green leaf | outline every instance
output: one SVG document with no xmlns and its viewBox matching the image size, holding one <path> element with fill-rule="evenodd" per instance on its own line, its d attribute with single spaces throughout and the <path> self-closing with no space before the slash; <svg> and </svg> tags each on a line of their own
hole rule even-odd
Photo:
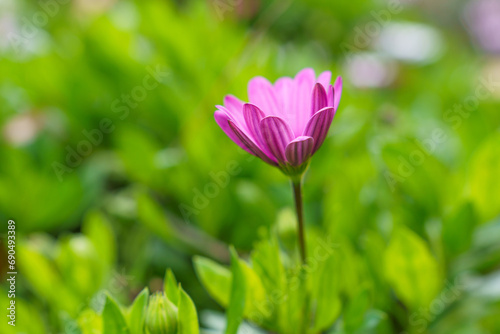
<svg viewBox="0 0 500 334">
<path fill-rule="evenodd" d="M 367 311 L 356 331 L 351 331 L 347 330 L 347 333 L 362 334 L 384 334 L 393 333 L 391 323 L 387 314 L 379 310 L 372 310 Z"/>
<path fill-rule="evenodd" d="M 89 308 L 81 312 L 78 317 L 77 322 L 82 334 L 102 334 L 102 317 L 93 310 Z"/>
<path fill-rule="evenodd" d="M 340 322 L 338 326 L 336 324 L 335 328 L 328 332 L 328 334 L 389 334 L 394 333 L 393 328 L 392 330 L 391 322 L 387 314 L 382 311 L 376 309 L 372 309 L 367 311 L 359 324 L 357 330 L 350 330 L 345 327 L 345 323 Z M 406 333 L 405 331 L 400 333 Z"/>
<path fill-rule="evenodd" d="M 18 252 L 18 261 L 19 269 L 27 280 L 36 294 L 47 301 L 54 308 L 64 310 L 72 316 L 76 316 L 77 312 L 81 305 L 82 301 L 73 290 L 71 290 L 62 278 L 55 264 L 40 251 L 34 247 L 20 242 L 17 246 Z"/>
<path fill-rule="evenodd" d="M 15 303 L 16 319 L 29 319 L 29 321 L 16 321 L 14 327 L 8 323 L 11 319 L 5 316 L 6 321 L 2 321 L 0 324 L 0 333 L 5 334 L 18 334 L 22 333 L 37 334 L 45 334 L 50 332 L 48 328 L 46 318 L 43 318 L 42 315 L 46 316 L 45 310 L 41 309 L 38 305 L 31 300 L 25 300 L 16 294 Z M 0 294 L 0 305 L 7 307 L 12 299 L 8 297 L 7 290 L 1 290 L 6 292 Z M 6 311 L 6 315 L 11 311 Z"/>
<path fill-rule="evenodd" d="M 187 293 L 186 293 L 179 284 L 178 292 L 179 290 L 178 313 L 178 334 L 199 334 L 199 327 L 197 313 L 196 308 L 193 302 Z"/>
<path fill-rule="evenodd" d="M 135 299 L 132 305 L 130 306 L 127 319 L 128 326 L 131 334 L 141 334 L 144 332 L 145 318 L 145 314 L 147 306 L 149 295 L 149 291 L 146 286 L 139 294 Z"/>
<path fill-rule="evenodd" d="M 178 307 L 180 290 L 179 290 L 177 282 L 173 273 L 169 268 L 166 272 L 164 280 L 164 290 L 167 297 L 171 302 L 177 306 Z"/>
<path fill-rule="evenodd" d="M 104 270 L 105 266 L 95 248 L 93 243 L 87 237 L 80 234 L 64 236 L 59 240 L 57 256 L 55 260 L 58 266 L 63 279 L 67 286 L 80 295 L 83 300 L 88 296 L 96 293 L 104 282 L 105 275 Z"/>
<path fill-rule="evenodd" d="M 352 298 L 350 300 L 345 309 L 344 316 L 344 324 L 345 328 L 348 333 L 353 333 L 363 325 L 363 320 L 367 311 L 370 306 L 370 297 L 369 290 L 365 287 L 360 287 L 356 295 Z"/>
<path fill-rule="evenodd" d="M 366 264 L 366 275 L 369 275 L 372 279 L 373 285 L 372 289 L 373 299 L 377 301 L 377 306 L 384 307 L 381 305 L 389 305 L 393 303 L 393 298 L 391 288 L 387 282 L 384 266 L 381 263 L 381 256 L 385 251 L 388 245 L 384 238 L 378 232 L 372 231 L 367 231 L 362 239 L 362 243 L 363 251 L 361 255 L 363 260 Z"/>
<path fill-rule="evenodd" d="M 109 270 L 110 266 L 114 263 L 116 255 L 116 245 L 113 231 L 110 224 L 101 212 L 91 212 L 86 216 L 82 226 L 82 231 L 92 242 L 99 256 L 102 260 L 105 266 L 105 269 Z"/>
<path fill-rule="evenodd" d="M 123 315 L 117 302 L 107 295 L 102 315 L 103 323 L 103 334 L 128 334 L 129 332 L 127 324 Z"/>
<path fill-rule="evenodd" d="M 155 138 L 150 133 L 141 131 L 135 127 L 124 124 L 116 133 L 117 152 L 121 159 L 125 168 L 130 176 L 139 181 L 146 184 L 155 184 L 158 173 L 158 167 L 155 161 L 157 154 L 162 148 Z"/>
<path fill-rule="evenodd" d="M 391 324 L 389 318 L 386 313 L 379 310 L 369 310 L 365 315 L 362 323 L 359 329 L 354 334 L 383 334 L 392 333 Z"/>
<path fill-rule="evenodd" d="M 470 247 L 472 240 L 473 232 L 476 225 L 475 223 L 477 220 L 473 205 L 469 203 L 465 203 L 452 212 L 451 214 L 443 219 L 442 232 L 442 238 L 444 247 L 447 255 L 450 256 L 456 256 L 465 251 Z"/>
<path fill-rule="evenodd" d="M 300 333 L 305 332 L 307 326 L 306 321 L 308 312 L 307 307 L 307 283 L 305 270 L 303 270 L 301 265 L 297 263 L 297 265 L 286 272 L 287 281 L 286 286 L 285 295 L 282 299 L 281 305 L 278 305 L 280 309 L 280 329 L 286 333 L 292 333 L 296 332 Z"/>
<path fill-rule="evenodd" d="M 60 276 L 55 267 L 48 259 L 33 247 L 31 247 L 23 243 L 18 245 L 18 257 L 19 265 L 27 279 L 36 293 L 40 296 L 49 300 L 52 300 L 52 294 L 56 291 L 52 284 L 63 285 Z"/>
<path fill-rule="evenodd" d="M 245 308 L 245 301 L 247 286 L 246 288 L 244 273 L 237 254 L 232 246 L 230 250 L 231 254 L 231 269 L 232 277 L 231 292 L 229 304 L 227 311 L 227 326 L 224 334 L 236 334 L 238 330 L 239 326 L 242 321 Z"/>
<path fill-rule="evenodd" d="M 308 276 L 314 281 L 312 296 L 312 307 L 315 312 L 313 331 L 316 332 L 320 332 L 331 326 L 340 313 L 341 309 L 341 302 L 339 297 L 340 283 L 339 275 L 342 273 L 338 272 L 340 268 L 338 259 L 336 254 L 328 254 L 326 259 L 318 260 L 320 266 L 317 271 Z"/>
<path fill-rule="evenodd" d="M 470 190 L 470 197 L 482 217 L 483 221 L 487 221 L 497 216 L 500 212 L 500 198 L 499 194 L 500 184 L 500 179 L 497 174 L 500 170 L 500 134 L 496 133 L 482 144 L 471 160 L 468 179 Z"/>
<path fill-rule="evenodd" d="M 166 240 L 171 240 L 174 233 L 165 214 L 160 206 L 148 195 L 145 193 L 141 192 L 137 195 L 138 211 L 138 216 L 140 221 L 155 234 Z"/>
<path fill-rule="evenodd" d="M 248 264 L 242 260 L 240 260 L 240 267 L 244 277 L 246 289 L 245 306 L 244 313 L 245 317 L 260 325 L 264 323 L 269 318 L 271 313 L 270 310 L 265 307 L 267 299 L 266 292 L 260 278 Z"/>
<path fill-rule="evenodd" d="M 270 295 L 278 290 L 283 290 L 285 285 L 285 275 L 284 270 L 280 256 L 280 252 L 278 243 L 276 239 L 273 239 L 269 241 L 262 241 L 256 244 L 251 256 L 252 266 L 255 271 L 262 281 L 268 295 Z"/>
<path fill-rule="evenodd" d="M 196 272 L 202 283 L 211 296 L 224 307 L 228 307 L 230 299 L 233 273 L 226 268 L 208 259 L 197 256 L 194 260 Z M 245 286 L 247 286 L 245 299 L 244 316 L 259 324 L 265 323 L 269 318 L 271 314 L 270 310 L 266 309 L 266 305 L 267 297 L 266 290 L 258 274 L 243 260 L 239 260 L 239 269 L 243 276 Z M 232 263 L 232 272 L 236 266 Z"/>
<path fill-rule="evenodd" d="M 230 271 L 225 267 L 207 258 L 196 256 L 193 260 L 196 273 L 201 283 L 214 300 L 216 300 L 221 306 L 226 307 L 229 305 L 230 293 L 230 289 L 232 282 L 232 276 Z"/>
<path fill-rule="evenodd" d="M 409 140 L 407 141 L 387 144 L 382 149 L 382 157 L 389 170 L 390 174 L 385 174 L 385 179 L 391 191 L 395 191 L 400 188 L 408 195 L 412 197 L 416 202 L 424 207 L 429 211 L 438 214 L 446 187 L 443 187 L 443 180 L 446 180 L 447 171 L 443 164 L 432 155 L 417 144 Z M 424 163 L 414 163 L 410 155 L 416 151 L 423 159 Z"/>
<path fill-rule="evenodd" d="M 349 298 L 354 298 L 359 292 L 360 285 L 364 282 L 363 275 L 359 275 L 362 270 L 363 260 L 362 260 L 352 244 L 349 240 L 342 238 L 336 241 L 339 245 L 337 251 L 340 257 L 339 266 L 340 264 L 340 272 L 338 275 L 341 281 L 341 290 L 348 295 Z"/>
<path fill-rule="evenodd" d="M 393 286 L 398 297 L 408 306 L 413 308 L 422 307 L 427 307 L 439 291 L 441 284 L 441 275 L 436 261 L 428 249 L 423 240 L 405 227 L 401 226 L 394 233 L 391 241 L 385 253 L 385 271 L 387 279 Z"/>
</svg>

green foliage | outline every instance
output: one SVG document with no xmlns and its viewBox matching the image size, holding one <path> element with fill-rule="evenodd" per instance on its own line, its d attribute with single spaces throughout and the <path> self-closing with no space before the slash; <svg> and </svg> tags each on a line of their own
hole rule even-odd
<svg viewBox="0 0 500 334">
<path fill-rule="evenodd" d="M 128 310 L 127 318 L 127 323 L 131 334 L 142 334 L 144 331 L 144 326 L 149 295 L 149 291 L 148 288 L 144 288 L 141 292 L 136 298 Z"/>
<path fill-rule="evenodd" d="M 81 330 L 82 334 L 99 334 L 103 333 L 103 319 L 98 313 L 91 309 L 84 309 L 79 315 L 77 320 L 78 328 Z"/>
<path fill-rule="evenodd" d="M 431 302 L 436 296 L 441 286 L 441 274 L 437 262 L 428 249 L 423 241 L 417 235 L 403 227 L 399 227 L 394 233 L 390 243 L 385 253 L 384 259 L 387 278 L 401 299 L 410 309 L 416 309 L 419 307 L 428 307 Z"/>
<path fill-rule="evenodd" d="M 196 272 L 199 279 L 212 297 L 221 305 L 225 307 L 229 305 L 230 296 L 229 287 L 232 286 L 232 275 L 231 271 L 211 260 L 201 257 L 195 257 L 193 263 L 194 263 Z"/>
<path fill-rule="evenodd" d="M 199 332 L 198 318 L 195 306 L 193 302 L 187 293 L 179 286 L 179 299 L 178 303 L 179 317 L 179 327 L 178 334 L 198 334 Z"/>
<path fill-rule="evenodd" d="M 137 198 L 138 212 L 138 218 L 142 221 L 144 225 L 157 235 L 167 240 L 171 240 L 172 232 L 167 223 L 165 215 L 160 207 L 150 197 L 143 193 L 139 193 Z"/>
<path fill-rule="evenodd" d="M 104 334 L 116 334 L 121 333 L 128 334 L 129 330 L 124 316 L 117 302 L 109 296 L 106 296 L 106 300 L 102 314 L 103 324 L 102 330 Z"/>
<path fill-rule="evenodd" d="M 246 283 L 245 275 L 241 263 L 235 250 L 231 248 L 231 275 L 232 273 L 229 304 L 227 309 L 227 324 L 225 334 L 236 334 L 239 326 L 243 318 L 245 307 L 248 303 L 246 302 L 247 290 L 249 288 Z"/>
<path fill-rule="evenodd" d="M 327 329 L 332 325 L 339 315 L 341 311 L 340 289 L 339 264 L 338 254 L 329 254 L 327 259 L 322 261 L 321 267 L 316 274 L 309 276 L 313 280 L 311 298 L 311 306 L 315 313 L 313 323 L 313 332 L 321 332 Z"/>
<path fill-rule="evenodd" d="M 498 133 L 492 135 L 480 146 L 472 158 L 470 164 L 470 168 L 468 181 L 470 188 L 470 196 L 481 215 L 484 221 L 490 220 L 498 215 L 498 208 L 500 208 L 500 195 L 499 197 L 500 182 L 497 176 L 500 169 L 500 136 Z"/>
<path fill-rule="evenodd" d="M 446 217 L 443 220 L 442 234 L 443 246 L 449 258 L 452 258 L 468 250 L 471 244 L 476 220 L 477 222 L 476 214 L 474 208 L 474 206 L 467 202 L 461 205 Z"/>
<path fill-rule="evenodd" d="M 178 288 L 178 285 L 174 275 L 170 269 L 168 269 L 165 276 L 164 281 L 164 288 L 163 288 L 167 297 L 171 300 L 173 304 L 178 305 L 180 296 L 178 295 L 181 293 L 181 289 Z"/>
<path fill-rule="evenodd" d="M 221 301 L 221 295 L 229 295 L 229 304 L 221 304 L 227 308 L 227 327 L 226 332 L 234 333 L 243 317 L 248 320 L 264 328 L 281 333 L 295 333 L 299 331 L 306 331 L 310 333 L 317 333 L 330 327 L 338 317 L 341 311 L 340 290 L 340 277 L 335 273 L 338 269 L 339 255 L 330 250 L 323 252 L 318 252 L 310 266 L 303 267 L 297 263 L 295 259 L 280 250 L 277 239 L 260 241 L 256 246 L 250 257 L 251 265 L 239 258 L 234 250 L 231 251 L 231 263 L 230 270 L 204 258 L 196 258 L 195 267 L 204 286 L 214 299 Z M 306 298 L 310 292 L 311 298 Z"/>
<path fill-rule="evenodd" d="M 175 295 L 178 300 L 169 299 L 168 293 L 160 292 L 150 296 L 148 288 L 144 288 L 135 298 L 130 307 L 123 307 L 107 293 L 103 309 L 101 314 L 100 314 L 89 308 L 80 312 L 77 319 L 78 329 L 85 333 L 119 333 L 142 334 L 167 333 L 180 334 L 199 334 L 199 329 L 198 318 L 196 308 L 193 302 L 187 293 L 181 288 L 180 284 L 175 286 L 168 286 L 173 282 L 177 282 L 170 269 L 165 274 L 166 279 L 164 285 L 169 288 L 170 295 Z"/>
<path fill-rule="evenodd" d="M 83 222 L 82 229 L 83 234 L 91 241 L 97 253 L 102 260 L 104 269 L 111 267 L 115 263 L 116 257 L 116 243 L 114 233 L 109 222 L 102 213 L 96 212 L 92 212 L 87 215 L 85 221 Z"/>
<path fill-rule="evenodd" d="M 50 305 L 51 316 L 59 317 L 63 314 L 67 314 L 71 317 L 76 317 L 83 305 L 87 305 L 91 296 L 97 293 L 105 284 L 111 274 L 116 251 L 113 232 L 102 215 L 96 212 L 88 215 L 85 220 L 82 227 L 83 234 L 67 235 L 56 240 L 43 235 L 34 236 L 31 240 L 19 244 L 17 249 L 18 253 L 18 266 L 24 277 L 34 293 L 42 300 Z"/>
</svg>

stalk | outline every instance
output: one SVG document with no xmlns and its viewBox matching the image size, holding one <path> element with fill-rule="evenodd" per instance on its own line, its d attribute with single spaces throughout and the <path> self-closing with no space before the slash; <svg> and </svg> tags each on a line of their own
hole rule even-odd
<svg viewBox="0 0 500 334">
<path fill-rule="evenodd" d="M 305 237 L 304 219 L 303 214 L 302 186 L 302 176 L 301 178 L 292 181 L 292 185 L 294 193 L 296 211 L 297 215 L 298 223 L 298 239 L 300 255 L 303 267 L 307 262 L 306 246 Z"/>
</svg>

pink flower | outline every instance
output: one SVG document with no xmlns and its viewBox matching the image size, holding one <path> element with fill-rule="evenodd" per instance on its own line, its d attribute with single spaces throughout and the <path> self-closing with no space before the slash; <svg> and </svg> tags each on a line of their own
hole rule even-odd
<svg viewBox="0 0 500 334">
<path fill-rule="evenodd" d="M 327 71 L 320 74 L 317 80 L 314 70 L 308 68 L 299 72 L 295 78 L 283 77 L 276 81 L 274 85 L 262 77 L 255 77 L 249 82 L 248 89 L 249 103 L 245 103 L 231 95 L 227 95 L 224 100 L 224 106 L 218 105 L 214 116 L 217 123 L 221 128 L 235 143 L 248 152 L 260 158 L 264 161 L 280 168 L 287 174 L 292 176 L 302 173 L 307 167 L 310 158 L 319 148 L 325 139 L 339 104 L 342 90 L 342 80 L 339 76 L 334 85 L 331 85 L 331 72 Z"/>
</svg>

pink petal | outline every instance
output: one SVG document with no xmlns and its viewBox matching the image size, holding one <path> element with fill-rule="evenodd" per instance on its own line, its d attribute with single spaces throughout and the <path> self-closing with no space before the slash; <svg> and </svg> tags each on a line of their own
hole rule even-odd
<svg viewBox="0 0 500 334">
<path fill-rule="evenodd" d="M 263 152 L 253 141 L 230 120 L 229 119 L 228 124 L 230 128 L 237 137 L 246 147 L 252 154 L 260 158 L 267 163 L 271 164 L 272 165 L 277 165 L 275 161 L 274 161 Z"/>
<path fill-rule="evenodd" d="M 298 72 L 296 76 L 295 75 L 295 80 L 299 79 L 300 78 L 307 78 L 312 81 L 310 82 L 313 84 L 314 84 L 316 80 L 314 79 L 316 78 L 314 69 L 310 68 L 305 68 Z"/>
<path fill-rule="evenodd" d="M 335 96 L 333 85 L 329 85 L 327 93 L 328 106 L 333 107 L 334 107 L 334 94 Z"/>
<path fill-rule="evenodd" d="M 294 138 L 293 132 L 288 124 L 282 119 L 276 116 L 267 116 L 261 120 L 260 127 L 264 142 L 266 145 L 270 153 L 276 158 L 279 163 L 284 163 L 286 159 L 285 153 L 286 147 Z"/>
<path fill-rule="evenodd" d="M 222 108 L 218 105 L 216 106 L 218 109 L 226 111 L 231 118 L 233 120 L 240 126 L 245 126 L 243 114 L 243 106 L 244 102 L 240 100 L 236 97 L 232 95 L 227 95 L 224 99 L 224 107 Z"/>
<path fill-rule="evenodd" d="M 311 116 L 315 114 L 318 111 L 328 106 L 328 102 L 327 95 L 324 88 L 323 88 L 322 84 L 318 83 L 314 86 L 312 97 Z"/>
<path fill-rule="evenodd" d="M 336 111 L 338 107 L 340 102 L 342 91 L 342 77 L 338 76 L 334 84 L 334 90 L 335 92 L 333 102 L 333 107 L 334 107 Z"/>
<path fill-rule="evenodd" d="M 330 71 L 325 71 L 320 74 L 317 80 L 317 82 L 323 85 L 323 87 L 328 87 L 330 84 L 332 75 Z"/>
<path fill-rule="evenodd" d="M 303 135 L 313 137 L 314 141 L 313 153 L 317 151 L 324 141 L 326 137 L 332 121 L 335 114 L 335 110 L 331 107 L 327 107 L 322 109 L 313 115 L 308 122 L 305 128 Z"/>
<path fill-rule="evenodd" d="M 280 117 L 284 118 L 290 124 L 294 124 L 289 120 L 294 118 L 294 103 L 293 97 L 295 84 L 293 79 L 289 77 L 282 77 L 276 81 L 275 85 L 274 85 L 276 97 L 280 103 Z"/>
<path fill-rule="evenodd" d="M 254 140 L 258 144 L 262 146 L 264 144 L 260 128 L 260 122 L 265 116 L 264 114 L 258 107 L 251 104 L 245 104 L 243 107 L 243 113 L 246 124 L 250 135 Z"/>
<path fill-rule="evenodd" d="M 299 136 L 287 145 L 285 152 L 287 160 L 291 165 L 295 166 L 299 166 L 303 163 L 312 155 L 314 143 L 314 139 L 312 137 L 304 136 Z"/>
<path fill-rule="evenodd" d="M 228 109 L 223 109 L 215 111 L 214 116 L 216 122 L 229 138 L 239 146 L 249 153 L 254 154 L 249 149 L 239 138 L 230 127 L 228 123 L 231 119 L 231 118 L 226 111 Z"/>
<path fill-rule="evenodd" d="M 314 70 L 310 69 L 304 69 L 297 74 L 295 78 L 295 90 L 292 97 L 294 101 L 295 107 L 293 112 L 295 117 L 294 118 L 294 122 L 291 122 L 295 135 L 299 136 L 304 128 L 304 126 L 311 115 L 310 113 L 311 107 L 311 96 L 315 82 L 315 75 Z"/>
<path fill-rule="evenodd" d="M 244 102 L 243 102 L 239 99 L 236 97 L 232 95 L 228 95 L 224 97 L 224 105 L 229 111 L 234 112 L 241 112 Z"/>
<path fill-rule="evenodd" d="M 248 94 L 250 102 L 251 103 L 258 106 L 266 115 L 277 115 L 280 110 L 280 105 L 274 91 L 274 88 L 270 82 L 266 79 L 262 77 L 255 77 L 249 82 L 248 87 Z"/>
</svg>

